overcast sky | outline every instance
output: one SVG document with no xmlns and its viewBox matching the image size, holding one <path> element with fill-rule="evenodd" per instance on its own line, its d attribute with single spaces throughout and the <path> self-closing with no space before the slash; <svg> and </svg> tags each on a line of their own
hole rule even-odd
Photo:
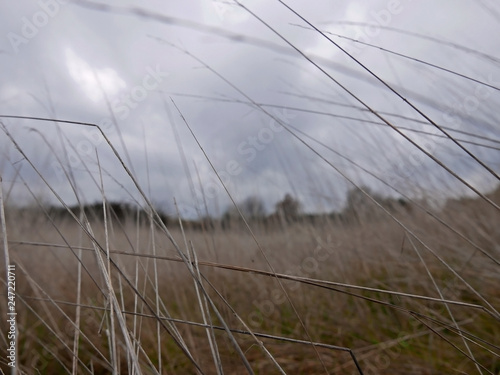
<svg viewBox="0 0 500 375">
<path fill-rule="evenodd" d="M 201 183 L 211 213 L 224 212 L 230 200 L 183 119 L 182 115 L 237 202 L 253 194 L 262 197 L 268 210 L 288 192 L 300 199 L 305 211 L 328 211 L 341 208 L 350 183 L 338 173 L 384 194 L 398 195 L 352 162 L 407 194 L 441 196 L 450 191 L 468 191 L 457 180 L 384 122 L 390 122 L 474 187 L 485 192 L 496 186 L 500 169 L 498 108 L 500 103 L 500 4 L 492 0 L 391 1 L 286 1 L 287 5 L 326 35 L 322 35 L 278 1 L 249 0 L 241 2 L 247 9 L 228 1 L 196 0 L 174 1 L 120 1 L 100 2 L 43 0 L 0 2 L 0 114 L 75 120 L 100 125 L 151 200 L 171 211 L 175 196 L 183 215 L 192 217 L 201 205 Z M 140 195 L 103 138 L 91 127 L 30 120 L 2 119 L 4 126 L 51 187 L 70 205 L 76 202 L 75 193 L 86 203 L 100 200 L 100 168 L 107 199 L 131 201 Z M 49 203 L 57 200 L 4 132 L 0 131 L 0 172 L 11 202 L 29 202 L 31 193 Z M 445 128 L 490 169 L 481 166 L 418 113 L 375 78 L 370 72 L 392 87 L 427 117 Z M 368 107 L 380 114 L 380 119 L 368 111 Z M 67 176 L 75 182 L 73 190 Z"/>
</svg>

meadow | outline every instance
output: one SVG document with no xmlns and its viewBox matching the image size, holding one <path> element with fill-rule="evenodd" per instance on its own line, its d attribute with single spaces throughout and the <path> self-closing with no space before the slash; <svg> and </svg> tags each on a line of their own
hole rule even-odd
<svg viewBox="0 0 500 375">
<path fill-rule="evenodd" d="M 392 219 L 381 217 L 348 221 L 324 216 L 313 224 L 301 218 L 269 228 L 257 220 L 250 221 L 257 242 L 240 221 L 227 230 L 216 221 L 208 228 L 185 229 L 172 223 L 170 235 L 152 218 L 129 215 L 118 218 L 108 211 L 107 218 L 79 219 L 44 216 L 40 210 L 7 209 L 8 246 L 12 263 L 16 264 L 16 284 L 19 332 L 18 347 L 21 373 L 71 373 L 72 369 L 82 373 L 132 372 L 134 359 L 143 373 L 163 372 L 177 374 L 196 373 L 194 363 L 205 373 L 216 373 L 217 364 L 233 374 L 245 372 L 242 354 L 255 373 L 358 373 L 353 356 L 365 374 L 393 373 L 428 374 L 472 373 L 477 365 L 488 374 L 498 372 L 497 345 L 500 330 L 496 308 L 500 299 L 496 258 L 499 250 L 498 211 L 477 199 L 451 201 L 438 213 L 448 228 L 417 208 L 394 211 L 393 215 L 425 242 L 413 238 Z M 118 315 L 127 327 L 131 348 L 123 338 Z M 224 326 L 231 329 L 242 353 L 233 347 Z M 264 249 L 273 271 L 262 258 L 259 248 Z M 189 262 L 182 260 L 174 246 L 178 246 Z M 498 189 L 490 198 L 497 203 L 500 197 Z M 211 300 L 219 313 L 207 304 Z M 113 297 L 118 305 L 110 306 Z"/>
<path fill-rule="evenodd" d="M 109 123 L 56 116 L 54 110 L 43 116 L 27 113 L 0 113 L 1 154 L 0 173 L 0 228 L 2 247 L 0 309 L 0 368 L 2 373 L 23 374 L 437 374 L 500 374 L 500 219 L 498 81 L 493 74 L 500 60 L 474 49 L 420 34 L 411 37 L 453 51 L 434 62 L 431 55 L 418 59 L 371 43 L 323 32 L 299 14 L 293 13 L 305 33 L 312 33 L 342 54 L 343 70 L 275 31 L 248 8 L 242 9 L 277 35 L 265 40 L 231 30 L 186 23 L 208 35 L 253 49 L 270 49 L 291 66 L 301 60 L 300 71 L 318 87 L 270 86 L 260 98 L 234 83 L 244 74 L 230 75 L 237 67 L 211 65 L 188 48 L 149 34 L 149 41 L 196 63 L 192 75 L 205 74 L 221 82 L 221 96 L 210 92 L 148 92 L 143 104 L 157 99 L 161 106 L 150 109 L 162 127 L 147 123 L 130 129 L 106 98 Z M 84 1 L 78 6 L 97 9 L 109 17 L 124 13 L 142 21 L 179 25 L 179 21 L 145 9 L 96 6 Z M 399 61 L 408 73 L 411 88 L 377 74 L 378 58 Z M 211 113 L 193 109 L 198 102 L 210 103 L 211 109 L 232 124 L 222 134 L 209 120 Z M 170 172 L 183 197 L 166 196 L 167 206 L 158 197 Z M 377 63 L 363 65 L 361 49 L 378 49 Z M 168 134 L 169 144 L 154 144 L 160 130 Z M 437 93 L 437 89 L 462 105 L 451 107 Z M 143 111 L 137 102 L 126 108 L 127 116 Z M 11 334 L 10 312 L 15 312 L 16 336 Z M 471 56 L 479 61 L 477 65 L 459 62 Z M 185 175 L 182 180 L 173 172 L 175 163 Z M 320 127 L 324 121 L 336 128 L 330 132 Z M 255 69 L 256 73 L 264 83 L 267 72 Z M 217 147 L 218 136 L 232 142 Z M 364 88 L 352 78 L 371 82 Z M 220 148 L 237 151 L 220 156 Z M 379 22 L 378 31 L 391 31 Z M 245 108 L 235 116 L 234 106 Z M 245 125 L 247 114 L 255 124 Z M 336 96 L 326 90 L 334 85 Z"/>
</svg>

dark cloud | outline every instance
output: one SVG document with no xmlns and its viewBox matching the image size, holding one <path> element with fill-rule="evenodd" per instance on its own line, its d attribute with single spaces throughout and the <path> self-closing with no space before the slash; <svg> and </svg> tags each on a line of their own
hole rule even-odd
<svg viewBox="0 0 500 375">
<path fill-rule="evenodd" d="M 298 196 L 307 211 L 339 209 L 350 186 L 328 163 L 358 183 L 365 183 L 390 194 L 384 185 L 350 163 L 354 162 L 394 185 L 405 189 L 415 184 L 431 192 L 457 189 L 454 179 L 393 130 L 365 108 L 356 98 L 375 110 L 436 157 L 480 189 L 489 189 L 497 180 L 439 132 L 362 67 L 277 2 L 257 1 L 244 4 L 325 70 L 318 69 L 245 10 L 225 2 L 208 1 L 119 3 L 106 6 L 84 1 L 43 0 L 3 5 L 1 26 L 0 65 L 4 73 L 0 78 L 0 101 L 3 114 L 59 118 L 99 124 L 152 200 L 173 211 L 173 196 L 186 214 L 192 215 L 202 199 L 199 177 L 211 212 L 221 211 L 230 203 L 225 192 L 174 105 L 174 101 L 233 195 L 239 200 L 251 195 L 262 195 L 268 210 L 287 192 Z M 437 123 L 462 132 L 449 133 L 468 142 L 463 145 L 498 172 L 498 144 L 484 138 L 498 138 L 498 90 L 477 82 L 500 88 L 496 37 L 499 28 L 494 16 L 472 2 L 400 1 L 317 2 L 314 7 L 300 1 L 290 2 L 291 7 L 322 30 L 332 32 L 328 36 Z M 55 155 L 72 174 L 80 193 L 87 201 L 99 200 L 97 151 L 107 194 L 114 199 L 139 199 L 135 188 L 107 144 L 96 132 L 82 126 L 10 119 L 3 121 L 48 181 L 71 204 L 75 197 Z M 35 174 L 2 134 L 1 174 L 6 182 L 21 185 L 20 175 L 54 201 Z M 279 127 L 269 115 L 281 117 L 303 141 Z M 39 130 L 49 141 L 47 145 L 31 128 Z M 419 59 L 450 71 L 440 70 L 415 60 Z M 304 141 L 324 157 L 325 161 L 304 145 Z M 375 45 L 401 54 L 397 55 L 365 44 Z M 16 176 L 18 163 L 24 164 Z M 178 150 L 183 149 L 185 164 Z"/>
</svg>

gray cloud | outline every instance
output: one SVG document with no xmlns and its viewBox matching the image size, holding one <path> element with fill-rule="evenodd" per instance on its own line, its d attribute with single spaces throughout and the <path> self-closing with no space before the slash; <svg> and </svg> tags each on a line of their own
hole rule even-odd
<svg viewBox="0 0 500 375">
<path fill-rule="evenodd" d="M 412 145 L 367 112 L 356 100 L 244 10 L 232 5 L 211 1 L 122 3 L 116 7 L 98 7 L 97 3 L 48 0 L 3 5 L 1 27 L 0 62 L 3 74 L 0 78 L 1 114 L 50 117 L 100 124 L 150 197 L 171 210 L 174 196 L 189 215 L 196 206 L 178 148 L 183 148 L 189 173 L 195 187 L 195 198 L 200 199 L 197 171 L 208 196 L 211 213 L 225 208 L 230 201 L 170 99 L 174 100 L 237 200 L 253 195 L 262 195 L 268 209 L 288 191 L 300 197 L 307 211 L 339 209 L 349 184 L 321 159 L 286 131 L 281 131 L 271 118 L 216 74 L 220 74 L 231 83 L 273 115 L 289 113 L 288 124 L 336 150 L 336 155 L 303 135 L 299 136 L 355 181 L 390 193 L 388 189 L 338 155 L 351 159 L 391 183 L 408 189 L 417 184 L 431 192 L 453 190 L 460 186 L 429 158 L 421 158 Z M 473 2 L 399 1 L 318 2 L 314 8 L 298 0 L 289 4 L 320 29 L 399 52 L 499 87 L 498 60 L 488 57 L 497 53 L 497 19 Z M 435 68 L 330 34 L 331 38 L 441 125 L 485 137 L 498 138 L 498 91 Z M 102 168 L 113 177 L 105 177 L 106 193 L 113 199 L 129 199 L 127 190 L 138 200 L 135 188 L 106 144 L 89 129 L 72 125 L 8 119 L 3 121 L 52 186 L 71 204 L 75 199 L 54 155 L 74 174 L 81 195 L 92 202 L 101 196 L 93 180 L 99 177 L 95 154 L 97 150 Z M 439 134 L 432 126 L 402 118 L 424 119 L 318 33 L 296 25 L 306 25 L 278 2 L 250 1 L 244 3 L 343 85 L 396 126 Z M 498 181 L 448 140 L 404 130 L 409 136 L 479 189 L 490 189 Z M 21 175 L 51 202 L 52 197 L 2 133 L 1 173 L 7 184 L 22 185 L 14 169 L 22 164 Z M 499 171 L 497 143 L 454 132 L 457 138 L 490 146 L 463 144 L 495 171 Z M 50 141 L 48 146 L 30 127 L 38 129 Z M 430 36 L 448 44 L 395 30 Z M 180 143 L 174 138 L 172 120 L 177 128 Z"/>
</svg>

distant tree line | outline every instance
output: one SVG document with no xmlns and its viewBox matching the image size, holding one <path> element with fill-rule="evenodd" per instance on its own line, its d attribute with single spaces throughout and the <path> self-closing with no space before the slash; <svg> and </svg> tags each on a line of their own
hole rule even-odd
<svg viewBox="0 0 500 375">
<path fill-rule="evenodd" d="M 218 226 L 225 230 L 243 226 L 243 218 L 249 222 L 258 222 L 265 226 L 282 226 L 297 222 L 305 222 L 314 224 L 333 219 L 346 224 L 376 220 L 387 215 L 380 209 L 379 205 L 389 212 L 407 211 L 412 208 L 405 200 L 401 199 L 386 198 L 373 192 L 367 186 L 361 189 L 357 188 L 351 189 L 347 194 L 346 204 L 340 212 L 333 212 L 329 214 L 306 214 L 302 212 L 302 206 L 299 200 L 290 194 L 285 194 L 284 198 L 275 204 L 272 214 L 267 214 L 263 200 L 256 196 L 251 196 L 237 204 L 237 207 L 229 207 L 220 218 L 207 217 L 196 220 L 182 218 L 182 225 L 188 229 L 200 230 L 205 229 L 212 229 Z M 107 202 L 106 207 L 109 220 L 124 222 L 128 220 L 145 224 L 149 223 L 151 216 L 147 211 L 134 205 L 120 202 Z M 82 209 L 89 221 L 103 220 L 104 214 L 102 202 L 87 205 L 68 207 L 79 218 Z M 64 207 L 49 207 L 49 215 L 56 219 L 67 218 L 71 216 Z M 157 211 L 160 218 L 164 223 L 170 226 L 178 226 L 180 220 L 161 211 Z"/>
<path fill-rule="evenodd" d="M 145 210 L 134 205 L 122 202 L 106 202 L 106 212 L 108 220 L 115 221 L 124 222 L 127 220 L 138 220 L 142 223 L 148 222 L 150 216 Z M 102 202 L 98 203 L 88 204 L 82 206 L 76 205 L 68 207 L 71 212 L 77 217 L 79 218 L 82 213 L 86 216 L 89 221 L 99 221 L 104 220 L 104 208 Z M 72 216 L 67 208 L 51 206 L 48 210 L 50 216 L 55 219 L 66 219 Z M 158 213 L 162 221 L 167 225 L 170 219 L 165 213 L 164 213 L 160 211 Z"/>
<path fill-rule="evenodd" d="M 266 225 L 284 225 L 296 222 L 301 222 L 314 224 L 318 224 L 327 220 L 333 220 L 341 222 L 345 224 L 357 224 L 388 217 L 384 210 L 394 214 L 398 212 L 407 212 L 411 210 L 411 205 L 403 199 L 397 199 L 384 197 L 374 192 L 369 187 L 362 187 L 360 188 L 354 188 L 348 191 L 344 208 L 339 212 L 332 212 L 328 214 L 307 214 L 302 212 L 302 206 L 299 200 L 287 193 L 282 200 L 275 204 L 274 212 L 270 215 L 266 215 L 263 201 L 257 197 L 252 196 L 241 202 L 238 206 L 239 210 L 246 220 L 255 221 L 257 220 Z M 223 228 L 231 227 L 231 224 L 237 224 L 243 221 L 235 207 L 227 210 L 222 219 Z"/>
</svg>

